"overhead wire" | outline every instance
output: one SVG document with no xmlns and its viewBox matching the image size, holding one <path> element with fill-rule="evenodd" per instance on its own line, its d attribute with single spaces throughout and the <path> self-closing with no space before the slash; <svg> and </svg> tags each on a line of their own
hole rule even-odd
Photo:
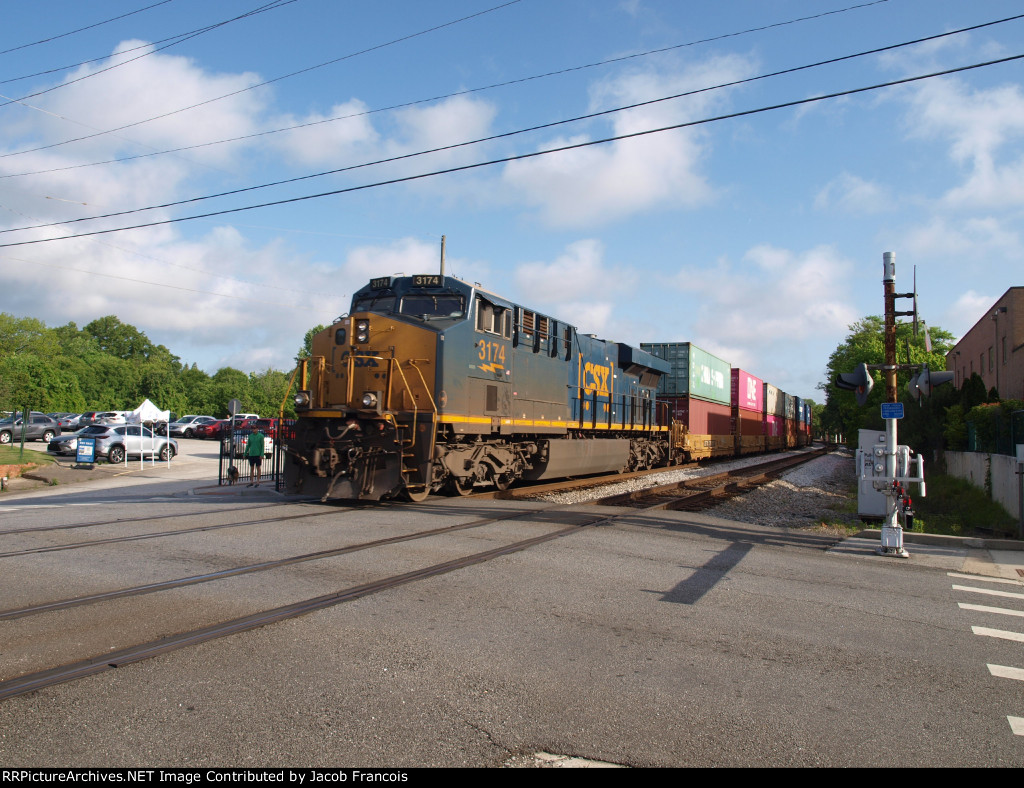
<svg viewBox="0 0 1024 788">
<path fill-rule="evenodd" d="M 180 43 L 196 35 L 226 24 L 232 20 L 227 20 L 223 22 L 204 26 L 149 42 L 133 47 L 119 51 L 118 55 L 123 55 L 143 49 L 156 47 L 167 42 Z M 50 68 L 30 74 L 0 80 L 0 85 L 21 81 L 47 75 L 61 71 L 65 71 L 109 59 L 111 55 L 107 54 L 71 64 Z M 275 10 L 277 6 L 274 2 L 265 7 L 255 9 L 239 18 L 243 18 L 261 13 L 268 10 Z M 9 101 L 20 101 L 20 99 L 12 99 L 0 96 Z M 161 47 L 153 51 L 161 51 L 168 47 Z M 168 3 L 172 0 L 164 0 Z M 29 98 L 26 96 L 21 99 Z"/>
<path fill-rule="evenodd" d="M 17 98 L 1 97 L 7 100 L 0 103 L 0 108 L 14 104 L 23 104 L 26 100 L 58 90 L 124 66 L 168 48 L 172 47 L 229 24 L 268 10 L 273 10 L 299 0 L 273 0 L 264 5 L 233 18 L 201 28 L 167 44 L 132 58 L 118 62 L 108 67 Z M 13 155 L 40 150 L 100 135 L 88 136 L 29 151 L 17 151 L 3 156 Z M 109 131 L 117 131 L 123 129 L 113 129 Z"/>
<path fill-rule="evenodd" d="M 682 129 L 727 120 L 844 97 L 1021 60 L 1024 54 L 1010 56 L 857 88 L 849 89 L 717 116 L 577 143 L 452 167 L 355 186 L 200 214 L 62 236 L 16 242 L 0 243 L 0 248 L 5 248 L 81 238 L 104 234 L 178 223 L 350 193 L 501 164 L 524 160 Z"/>
<path fill-rule="evenodd" d="M 0 154 L 0 159 L 50 149 L 135 127 L 216 102 L 243 93 L 322 68 L 327 66 L 434 32 L 507 7 L 522 2 L 522 0 L 508 0 L 499 5 L 414 33 L 327 61 L 236 90 L 222 95 L 151 117 L 100 132 L 32 148 Z M 72 83 L 63 84 L 22 98 L 30 98 Z M 298 0 L 275 0 L 281 5 Z M 0 108 L 7 105 L 0 102 Z"/>
<path fill-rule="evenodd" d="M 28 43 L 16 46 L 0 51 L 0 56 L 28 48 L 57 40 L 82 32 L 122 19 L 129 17 L 168 3 L 173 2 L 173 0 L 161 0 L 150 5 L 73 30 Z"/>
<path fill-rule="evenodd" d="M 0 229 L 0 234 L 72 224 L 134 214 L 150 210 L 159 210 L 258 190 L 395 162 L 483 143 L 609 115 L 712 91 L 741 85 L 907 47 L 1011 21 L 1024 19 L 1024 13 L 1014 16 L 872 49 L 719 84 L 687 91 L 632 104 L 466 141 L 415 152 L 256 185 L 144 207 L 17 228 Z"/>
<path fill-rule="evenodd" d="M 848 7 L 732 32 L 659 48 L 551 71 L 431 97 L 404 102 L 388 106 L 254 133 L 246 135 L 160 151 L 150 152 L 100 161 L 19 173 L 0 174 L 0 179 L 14 178 L 131 161 L 138 159 L 241 141 L 396 110 L 457 97 L 618 63 L 689 47 L 799 23 L 884 3 L 890 0 L 874 0 Z"/>
</svg>

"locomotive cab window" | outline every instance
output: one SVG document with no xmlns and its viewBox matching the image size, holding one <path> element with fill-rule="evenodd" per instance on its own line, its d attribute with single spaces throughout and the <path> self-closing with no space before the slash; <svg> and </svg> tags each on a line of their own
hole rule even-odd
<svg viewBox="0 0 1024 788">
<path fill-rule="evenodd" d="M 511 317 L 508 309 L 491 303 L 482 298 L 477 297 L 476 330 L 509 338 L 511 333 Z"/>
<path fill-rule="evenodd" d="M 396 305 L 396 297 L 392 291 L 386 294 L 376 293 L 358 298 L 353 303 L 351 312 L 355 313 L 358 312 L 365 312 L 394 313 Z"/>
</svg>

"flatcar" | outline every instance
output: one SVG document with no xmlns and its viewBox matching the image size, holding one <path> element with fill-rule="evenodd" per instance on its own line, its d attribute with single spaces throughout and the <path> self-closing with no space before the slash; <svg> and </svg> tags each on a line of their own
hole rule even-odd
<svg viewBox="0 0 1024 788">
<path fill-rule="evenodd" d="M 656 467 L 672 460 L 667 408 L 659 414 L 655 395 L 659 379 L 670 371 L 668 363 L 643 350 L 578 332 L 576 327 L 454 277 L 428 274 L 375 278 L 353 295 L 350 311 L 312 339 L 312 356 L 303 362 L 301 389 L 295 397 L 297 420 L 285 447 L 284 482 L 286 491 L 334 499 L 381 499 L 400 496 L 420 501 L 433 492 L 467 494 L 480 485 L 503 489 L 520 479 L 534 480 Z"/>
</svg>

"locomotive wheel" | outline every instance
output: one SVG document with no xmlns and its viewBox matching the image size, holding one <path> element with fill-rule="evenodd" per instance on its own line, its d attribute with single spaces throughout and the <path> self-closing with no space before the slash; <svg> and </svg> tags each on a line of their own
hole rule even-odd
<svg viewBox="0 0 1024 788">
<path fill-rule="evenodd" d="M 455 495 L 462 496 L 467 496 L 472 494 L 474 487 L 474 483 L 472 478 L 464 479 L 459 479 L 453 476 L 449 481 L 447 486 L 450 492 Z"/>
<path fill-rule="evenodd" d="M 403 491 L 404 495 L 409 501 L 418 503 L 426 500 L 430 493 L 430 487 L 425 486 L 421 489 L 416 489 L 406 486 Z"/>
<path fill-rule="evenodd" d="M 508 490 L 515 478 L 510 474 L 499 474 L 494 480 L 496 488 L 500 491 Z"/>
</svg>

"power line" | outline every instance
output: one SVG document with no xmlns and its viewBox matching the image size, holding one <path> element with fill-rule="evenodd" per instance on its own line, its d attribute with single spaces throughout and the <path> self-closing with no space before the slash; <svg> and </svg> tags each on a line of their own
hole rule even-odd
<svg viewBox="0 0 1024 788">
<path fill-rule="evenodd" d="M 168 42 L 180 43 L 198 34 L 206 32 L 220 25 L 226 24 L 233 20 L 228 20 L 212 25 L 208 25 L 170 36 L 127 49 L 121 50 L 118 54 L 123 55 L 140 50 L 158 46 L 154 51 L 160 51 L 168 47 L 158 47 Z M 109 59 L 111 54 L 103 55 L 75 63 L 47 69 L 31 74 L 0 80 L 0 85 L 7 84 L 46 75 L 60 71 L 65 71 Z M 277 6 L 272 2 L 270 5 L 251 11 L 239 18 L 258 14 L 266 10 L 274 10 Z M 25 96 L 20 99 L 12 99 L 4 97 L 8 101 L 19 101 L 32 97 Z M 99 71 L 95 74 L 104 72 Z"/>
<path fill-rule="evenodd" d="M 775 110 L 789 108 L 911 83 L 927 79 L 954 74 L 1024 59 L 1024 53 L 1002 58 L 858 88 L 850 89 L 718 116 L 553 148 L 458 166 L 351 187 L 195 215 L 50 238 L 0 244 L 2 248 L 59 241 L 184 222 L 349 193 L 439 176 L 579 149 L 732 119 L 754 115 Z"/>
<path fill-rule="evenodd" d="M 890 0 L 873 0 L 869 2 L 830 11 L 669 46 L 556 70 L 506 81 L 364 111 L 225 139 L 160 151 L 151 152 L 101 161 L 20 173 L 0 175 L 0 179 L 22 177 L 130 161 L 141 158 L 174 153 L 216 145 L 242 141 L 284 132 L 406 108 L 432 102 L 509 86 L 623 62 L 679 49 L 722 40 L 847 12 L 883 3 Z"/>
<path fill-rule="evenodd" d="M 2 158 L 46 150 L 72 143 L 89 139 L 141 125 L 193 109 L 296 76 L 387 47 L 449 27 L 521 2 L 521 0 L 508 0 L 499 5 L 408 35 L 293 72 L 191 105 L 167 112 L 160 115 L 137 121 L 101 132 L 33 148 L 1 154 Z M 22 98 L 30 98 L 72 83 L 63 84 Z M 283 5 L 297 0 L 277 0 Z M 0 108 L 7 105 L 0 103 Z"/>
<path fill-rule="evenodd" d="M 160 0 L 160 1 L 139 9 L 70 31 L 33 42 L 24 44 L 0 51 L 0 56 L 41 44 L 47 43 L 101 26 L 151 9 L 172 2 L 172 0 Z"/>
<path fill-rule="evenodd" d="M 27 100 L 68 86 L 99 75 L 149 56 L 157 52 L 179 44 L 215 29 L 239 20 L 298 1 L 299 0 L 273 0 L 271 2 L 238 16 L 197 30 L 167 44 L 137 56 L 91 73 L 15 99 L 7 98 L 6 102 L 0 103 L 0 108 L 16 103 L 20 104 Z M 30 150 L 14 152 L 3 156 L 15 155 L 65 144 L 99 135 L 90 135 L 85 137 Z M 125 126 L 111 131 L 117 131 L 130 126 Z"/>
<path fill-rule="evenodd" d="M 623 106 L 467 141 L 416 152 L 257 185 L 145 207 L 68 220 L 0 230 L 0 234 L 64 225 L 128 215 L 145 211 L 163 209 L 312 179 L 456 149 L 608 115 L 711 91 L 740 85 L 906 47 L 1024 18 L 1024 13 L 1015 16 L 873 49 L 733 81 Z"/>
</svg>

